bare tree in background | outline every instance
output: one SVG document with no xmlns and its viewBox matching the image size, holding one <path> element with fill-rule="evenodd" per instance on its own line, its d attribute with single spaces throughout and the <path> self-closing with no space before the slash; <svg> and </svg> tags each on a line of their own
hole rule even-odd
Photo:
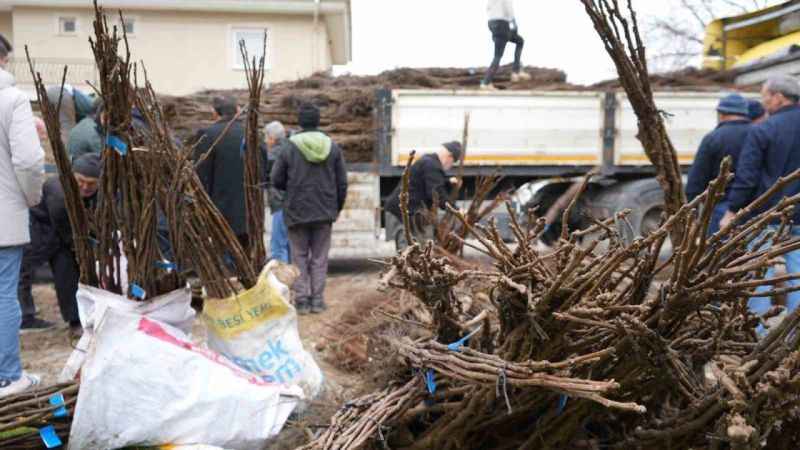
<svg viewBox="0 0 800 450">
<path fill-rule="evenodd" d="M 652 72 L 661 72 L 679 69 L 691 65 L 698 65 L 702 54 L 706 26 L 715 19 L 754 11 L 781 3 L 786 0 L 661 0 L 670 4 L 670 14 L 666 16 L 650 17 L 647 24 L 648 31 L 645 38 L 649 49 L 649 65 Z"/>
</svg>

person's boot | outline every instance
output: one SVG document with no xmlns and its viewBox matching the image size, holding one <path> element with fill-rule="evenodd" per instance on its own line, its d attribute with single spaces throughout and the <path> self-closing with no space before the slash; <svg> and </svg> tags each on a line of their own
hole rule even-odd
<svg viewBox="0 0 800 450">
<path fill-rule="evenodd" d="M 0 398 L 18 394 L 35 387 L 39 385 L 41 380 L 39 376 L 23 372 L 20 379 L 13 381 L 0 379 Z"/>
<path fill-rule="evenodd" d="M 308 300 L 303 300 L 297 299 L 299 300 L 296 300 L 295 308 L 296 310 L 298 315 L 306 315 L 310 313 L 311 309 L 311 305 L 310 305 Z"/>
<path fill-rule="evenodd" d="M 25 316 L 22 320 L 20 326 L 20 331 L 21 333 L 38 331 L 42 331 L 53 328 L 56 324 L 34 317 L 36 316 Z"/>
<path fill-rule="evenodd" d="M 493 84 L 489 83 L 487 84 L 481 83 L 480 88 L 480 90 L 487 91 L 496 91 L 497 89 Z"/>
<path fill-rule="evenodd" d="M 323 299 L 314 299 L 312 302 L 311 309 L 311 313 L 315 314 L 319 314 L 324 312 L 327 308 L 325 304 Z"/>
</svg>

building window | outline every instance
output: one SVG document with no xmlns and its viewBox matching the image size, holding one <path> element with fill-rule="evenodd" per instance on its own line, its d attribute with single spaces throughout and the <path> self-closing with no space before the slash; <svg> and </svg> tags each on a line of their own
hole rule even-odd
<svg viewBox="0 0 800 450">
<path fill-rule="evenodd" d="M 124 30 L 127 35 L 135 35 L 136 33 L 137 25 L 137 21 L 135 18 L 129 17 L 125 17 L 124 22 Z"/>
<path fill-rule="evenodd" d="M 264 37 L 265 29 L 261 28 L 234 28 L 231 33 L 232 39 L 232 49 L 234 57 L 233 60 L 234 69 L 244 69 L 244 63 L 242 54 L 240 49 L 239 42 L 244 41 L 250 60 L 255 57 L 257 61 L 263 56 L 265 57 L 265 66 L 269 68 L 269 59 L 268 55 L 264 55 Z"/>
<path fill-rule="evenodd" d="M 73 35 L 77 33 L 77 19 L 74 17 L 59 17 L 59 34 L 66 35 Z"/>
</svg>

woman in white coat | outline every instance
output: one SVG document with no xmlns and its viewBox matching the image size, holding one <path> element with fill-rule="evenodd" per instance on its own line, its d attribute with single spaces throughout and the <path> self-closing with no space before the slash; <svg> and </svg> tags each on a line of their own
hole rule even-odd
<svg viewBox="0 0 800 450">
<path fill-rule="evenodd" d="M 19 330 L 21 315 L 17 292 L 23 246 L 29 242 L 29 208 L 39 203 L 44 179 L 44 152 L 39 141 L 29 98 L 15 86 L 14 76 L 4 70 L 13 46 L 0 34 L 0 214 L 3 224 L 0 234 L 0 398 L 21 392 L 39 383 L 39 377 L 22 372 L 19 348 Z"/>
</svg>

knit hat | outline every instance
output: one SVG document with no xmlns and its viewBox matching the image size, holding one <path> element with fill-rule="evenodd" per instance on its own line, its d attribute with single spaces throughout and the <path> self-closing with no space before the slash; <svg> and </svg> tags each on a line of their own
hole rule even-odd
<svg viewBox="0 0 800 450">
<path fill-rule="evenodd" d="M 752 120 L 756 120 L 762 117 L 766 112 L 762 104 L 758 100 L 754 100 L 750 99 L 752 100 L 748 100 L 748 117 Z"/>
<path fill-rule="evenodd" d="M 737 115 L 747 117 L 748 115 L 748 103 L 746 99 L 739 94 L 733 93 L 735 94 L 730 94 L 722 98 L 718 104 L 717 111 L 724 114 Z"/>
<path fill-rule="evenodd" d="M 236 115 L 238 106 L 235 97 L 229 96 L 223 96 L 215 97 L 212 101 L 212 106 L 214 110 L 220 117 L 225 118 L 230 118 Z"/>
<path fill-rule="evenodd" d="M 305 130 L 312 129 L 316 129 L 320 123 L 320 111 L 318 107 L 311 103 L 303 103 L 298 110 L 298 122 L 301 128 Z"/>
<path fill-rule="evenodd" d="M 99 178 L 102 170 L 102 160 L 98 154 L 87 154 L 81 156 L 74 160 L 72 166 L 73 172 L 91 178 Z"/>
<path fill-rule="evenodd" d="M 454 161 L 458 162 L 461 158 L 463 151 L 461 144 L 457 141 L 453 141 L 442 144 L 450 153 L 453 157 Z"/>
</svg>

